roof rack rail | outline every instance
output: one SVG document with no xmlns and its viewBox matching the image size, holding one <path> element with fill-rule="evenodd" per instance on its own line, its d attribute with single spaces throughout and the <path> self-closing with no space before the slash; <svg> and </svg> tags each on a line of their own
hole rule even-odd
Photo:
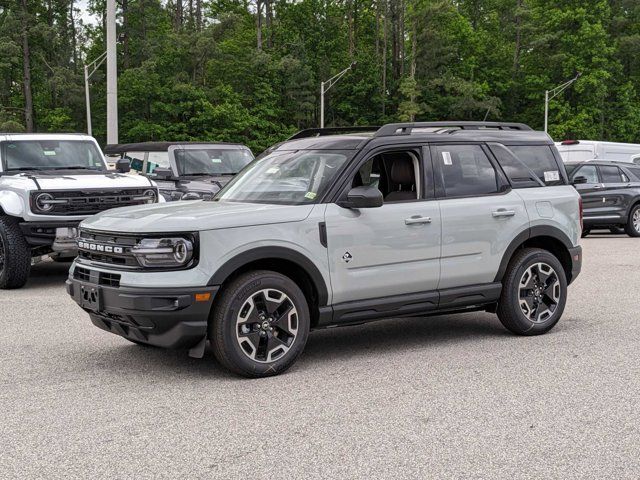
<svg viewBox="0 0 640 480">
<path fill-rule="evenodd" d="M 463 121 L 438 121 L 436 122 L 393 123 L 385 125 L 378 130 L 374 136 L 379 137 L 399 135 L 410 135 L 413 129 L 418 128 L 440 127 L 444 129 L 467 130 L 493 129 L 507 131 L 533 131 L 527 124 L 507 122 L 485 122 Z"/>
<path fill-rule="evenodd" d="M 288 141 L 298 139 L 299 139 L 323 136 L 347 133 L 368 132 L 376 132 L 381 128 L 378 126 L 354 126 L 350 127 L 339 127 L 317 128 L 312 128 L 299 131 L 286 140 Z"/>
</svg>

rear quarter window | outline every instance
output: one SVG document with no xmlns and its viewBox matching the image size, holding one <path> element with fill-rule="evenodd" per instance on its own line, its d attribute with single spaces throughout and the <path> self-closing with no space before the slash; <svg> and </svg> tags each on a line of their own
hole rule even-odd
<svg viewBox="0 0 640 480">
<path fill-rule="evenodd" d="M 631 174 L 631 175 L 636 178 L 633 178 L 634 181 L 640 181 L 640 166 L 636 167 L 626 167 L 627 169 Z"/>
<path fill-rule="evenodd" d="M 561 185 L 565 184 L 563 173 L 564 166 L 559 165 L 550 146 L 546 145 L 515 145 L 506 147 L 512 151 L 517 158 L 536 174 L 541 181 L 547 186 Z"/>
</svg>

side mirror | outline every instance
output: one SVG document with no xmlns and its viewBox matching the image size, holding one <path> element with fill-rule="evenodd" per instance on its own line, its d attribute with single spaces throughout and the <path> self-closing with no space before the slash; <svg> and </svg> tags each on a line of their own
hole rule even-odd
<svg viewBox="0 0 640 480">
<path fill-rule="evenodd" d="M 157 168 L 153 170 L 153 175 L 156 179 L 163 180 L 171 180 L 173 177 L 173 173 L 171 169 L 169 168 Z"/>
<path fill-rule="evenodd" d="M 348 193 L 346 201 L 339 202 L 338 205 L 344 208 L 353 208 L 357 209 L 362 208 L 374 208 L 381 207 L 384 202 L 382 193 L 376 187 L 370 186 L 360 186 L 352 188 Z"/>
<path fill-rule="evenodd" d="M 131 165 L 129 160 L 124 158 L 121 158 L 116 161 L 115 168 L 118 173 L 129 173 L 131 170 Z"/>
<path fill-rule="evenodd" d="M 574 178 L 572 182 L 573 185 L 584 184 L 588 183 L 588 179 L 584 176 L 578 176 Z"/>
</svg>

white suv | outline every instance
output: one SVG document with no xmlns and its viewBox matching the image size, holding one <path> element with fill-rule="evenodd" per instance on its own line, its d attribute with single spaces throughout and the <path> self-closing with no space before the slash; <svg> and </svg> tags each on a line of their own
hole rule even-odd
<svg viewBox="0 0 640 480">
<path fill-rule="evenodd" d="M 77 253 L 76 241 L 77 227 L 80 221 L 96 213 L 119 206 L 157 203 L 159 199 L 156 185 L 145 177 L 123 175 L 129 164 L 121 165 L 121 173 L 108 170 L 102 153 L 95 139 L 89 136 L 73 134 L 0 134 L 0 289 L 22 287 L 27 281 L 33 259 L 50 254 L 55 260 L 72 259 Z"/>
<path fill-rule="evenodd" d="M 379 129 L 307 130 L 272 148 L 233 179 L 212 202 L 197 201 L 118 209 L 95 216 L 81 224 L 79 257 L 71 267 L 67 291 L 90 316 L 94 325 L 138 343 L 189 349 L 192 356 L 202 356 L 208 340 L 218 360 L 233 372 L 250 377 L 273 375 L 288 369 L 303 350 L 310 329 L 356 324 L 387 317 L 424 316 L 445 312 L 492 311 L 514 333 L 531 336 L 549 331 L 561 317 L 567 297 L 567 285 L 578 276 L 581 265 L 581 198 L 569 183 L 561 160 L 550 137 L 520 124 L 452 122 L 387 125 Z"/>
</svg>

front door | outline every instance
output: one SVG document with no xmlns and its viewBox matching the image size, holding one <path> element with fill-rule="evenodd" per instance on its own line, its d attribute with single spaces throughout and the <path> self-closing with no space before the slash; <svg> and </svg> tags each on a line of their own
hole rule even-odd
<svg viewBox="0 0 640 480">
<path fill-rule="evenodd" d="M 376 153 L 364 161 L 349 186 L 372 185 L 381 190 L 385 199 L 384 205 L 378 208 L 352 209 L 343 208 L 335 204 L 329 204 L 326 211 L 326 222 L 329 262 L 334 304 L 359 300 L 376 300 L 399 295 L 436 291 L 440 273 L 440 245 L 441 223 L 439 203 L 431 198 L 432 186 L 432 177 L 424 174 L 421 148 L 402 151 L 389 151 Z"/>
</svg>

